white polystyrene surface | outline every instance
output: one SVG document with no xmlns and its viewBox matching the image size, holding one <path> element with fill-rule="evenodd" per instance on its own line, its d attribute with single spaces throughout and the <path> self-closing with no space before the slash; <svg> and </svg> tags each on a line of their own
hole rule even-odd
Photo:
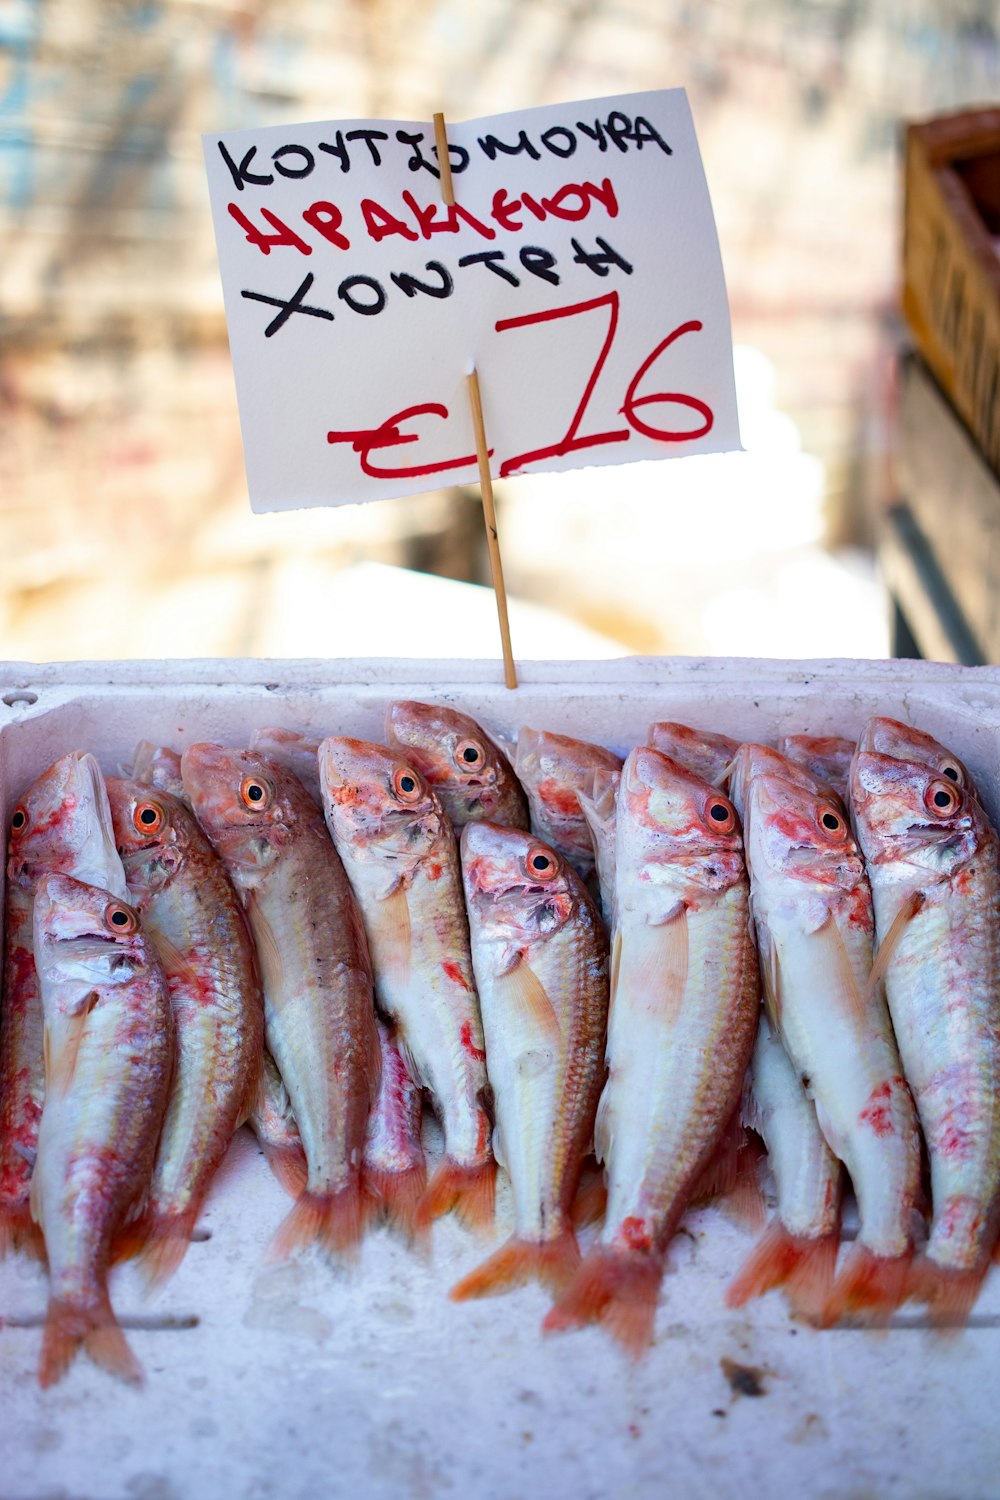
<svg viewBox="0 0 1000 1500">
<path fill-rule="evenodd" d="M 597 1328 L 543 1340 L 538 1330 L 548 1299 L 536 1288 L 464 1307 L 448 1302 L 446 1289 L 488 1249 L 448 1222 L 435 1228 L 432 1260 L 424 1261 L 381 1231 L 369 1236 L 354 1269 L 334 1269 L 312 1253 L 282 1265 L 265 1265 L 262 1252 L 288 1204 L 245 1130 L 238 1136 L 202 1219 L 212 1237 L 193 1246 L 174 1281 L 147 1303 L 131 1267 L 116 1274 L 112 1294 L 120 1315 L 197 1322 L 197 1326 L 129 1332 L 148 1377 L 141 1392 L 123 1387 L 79 1358 L 62 1384 L 43 1394 L 35 1383 L 40 1329 L 9 1325 L 0 1330 L 0 1500 L 169 1500 L 219 1496 L 290 1500 L 336 1497 L 494 1500 L 679 1496 L 717 1500 L 755 1495 L 958 1500 L 1000 1493 L 1000 1273 L 994 1272 L 977 1307 L 976 1326 L 947 1339 L 907 1325 L 879 1335 L 844 1328 L 821 1333 L 792 1323 L 776 1293 L 734 1314 L 723 1306 L 722 1291 L 752 1240 L 714 1208 L 692 1213 L 673 1247 L 652 1350 L 634 1367 Z M 630 660 L 616 663 L 529 665 L 515 694 L 502 688 L 496 664 L 266 662 L 128 663 L 0 668 L 0 772 L 5 818 L 19 790 L 54 756 L 74 746 L 92 749 L 110 771 L 143 736 L 179 745 L 206 736 L 237 743 L 264 722 L 378 737 L 383 705 L 394 696 L 428 697 L 466 707 L 497 732 L 534 722 L 627 748 L 654 718 L 678 718 L 727 732 L 766 738 L 788 731 L 852 733 L 875 709 L 913 721 L 944 739 L 969 762 L 995 814 L 999 811 L 1000 671 L 897 662 L 779 663 Z M 0 1263 L 0 1315 L 20 1323 L 45 1311 L 45 1276 L 25 1260 Z M 735 1393 L 721 1361 L 761 1370 L 762 1396 Z M 511 1227 L 507 1194 L 501 1190 L 498 1235 Z M 4 702 L 19 690 L 38 695 L 34 704 Z"/>
</svg>

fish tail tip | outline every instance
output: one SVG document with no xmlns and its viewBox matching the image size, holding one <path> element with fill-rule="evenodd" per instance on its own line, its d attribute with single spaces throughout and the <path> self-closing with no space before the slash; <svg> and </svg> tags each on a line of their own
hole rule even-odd
<svg viewBox="0 0 1000 1500">
<path fill-rule="evenodd" d="M 580 1253 L 575 1236 L 570 1229 L 554 1239 L 540 1243 L 514 1238 L 509 1240 L 450 1290 L 449 1295 L 453 1301 L 463 1301 L 503 1293 L 534 1279 L 557 1294 L 565 1290 L 580 1264 Z"/>
<path fill-rule="evenodd" d="M 822 1325 L 828 1327 L 845 1317 L 855 1317 L 874 1327 L 886 1326 L 890 1318 L 906 1297 L 912 1254 L 909 1250 L 897 1256 L 880 1256 L 859 1242 L 855 1242 L 842 1269 L 836 1277 L 819 1319 Z"/>
<path fill-rule="evenodd" d="M 808 1238 L 791 1234 L 778 1218 L 774 1217 L 724 1294 L 726 1305 L 735 1309 L 775 1288 L 780 1288 L 795 1312 L 813 1322 L 823 1318 L 834 1284 L 839 1235 L 835 1232 Z"/>
<path fill-rule="evenodd" d="M 95 1364 L 127 1383 L 138 1385 L 143 1381 L 142 1369 L 115 1317 L 109 1301 L 105 1298 L 99 1305 L 82 1308 L 58 1299 L 51 1299 L 48 1309 L 38 1372 L 39 1383 L 42 1388 L 49 1388 L 63 1377 L 81 1346 Z"/>
<path fill-rule="evenodd" d="M 496 1161 L 491 1158 L 485 1162 L 473 1165 L 463 1165 L 445 1157 L 435 1170 L 417 1206 L 415 1221 L 417 1230 L 424 1230 L 436 1219 L 453 1210 L 458 1218 L 470 1229 L 479 1232 L 488 1230 L 493 1225 L 495 1209 Z"/>
<path fill-rule="evenodd" d="M 663 1259 L 651 1251 L 636 1251 L 598 1245 L 590 1250 L 559 1299 L 543 1320 L 543 1332 L 551 1333 L 595 1322 L 602 1324 L 633 1358 L 638 1359 L 645 1353 L 652 1341 L 655 1316 L 663 1273 Z"/>
<path fill-rule="evenodd" d="M 392 1171 L 380 1168 L 366 1168 L 363 1173 L 362 1188 L 372 1214 L 385 1219 L 389 1224 L 400 1231 L 410 1244 L 426 1233 L 428 1226 L 418 1222 L 418 1211 L 427 1188 L 427 1173 L 425 1164 L 421 1162 L 401 1171 Z"/>
</svg>

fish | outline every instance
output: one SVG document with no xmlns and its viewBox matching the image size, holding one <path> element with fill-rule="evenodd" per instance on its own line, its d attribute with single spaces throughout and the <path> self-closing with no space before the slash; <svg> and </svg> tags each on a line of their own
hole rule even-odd
<svg viewBox="0 0 1000 1500">
<path fill-rule="evenodd" d="M 530 826 L 527 799 L 504 752 L 473 718 L 453 709 L 410 700 L 397 700 L 389 704 L 386 723 L 386 743 L 419 771 L 434 790 L 458 834 L 469 820 L 486 820 L 500 825 L 526 829 Z"/>
<path fill-rule="evenodd" d="M 515 772 L 528 796 L 532 831 L 571 863 L 585 881 L 594 874 L 595 854 L 588 824 L 579 804 L 579 792 L 592 796 L 595 772 L 619 773 L 623 762 L 618 755 L 598 745 L 541 730 L 525 727 L 519 732 L 515 760 Z"/>
<path fill-rule="evenodd" d="M 0 1257 L 15 1247 L 39 1254 L 41 1245 L 29 1211 L 30 1180 L 37 1149 L 38 1128 L 44 1097 L 43 1014 L 33 953 L 32 921 L 36 885 L 44 873 L 68 873 L 124 897 L 126 892 L 124 871 L 115 847 L 110 810 L 100 769 L 92 754 L 73 750 L 50 765 L 21 796 L 11 817 L 7 861 L 3 995 L 0 1004 Z"/>
<path fill-rule="evenodd" d="M 768 1016 L 815 1107 L 818 1123 L 828 1145 L 850 1174 L 860 1217 L 860 1231 L 834 1284 L 820 1319 L 827 1323 L 851 1313 L 873 1322 L 885 1321 L 903 1299 L 920 1215 L 920 1143 L 916 1116 L 884 1001 L 871 987 L 874 923 L 871 892 L 861 856 L 840 801 L 832 794 L 767 773 L 752 777 L 746 793 L 746 836 L 752 903 Z"/>
<path fill-rule="evenodd" d="M 130 779 L 166 792 L 187 806 L 187 800 L 182 781 L 180 753 L 166 746 L 159 746 L 149 740 L 143 740 L 136 747 L 130 767 L 122 771 L 123 779 Z"/>
<path fill-rule="evenodd" d="M 749 917 L 749 891 L 738 818 L 731 802 L 711 785 L 652 748 L 639 746 L 626 758 L 619 790 L 616 835 L 617 897 L 612 946 L 606 1082 L 597 1111 L 594 1145 L 607 1173 L 608 1199 L 604 1228 L 542 1324 L 546 1332 L 598 1321 L 637 1358 L 651 1339 L 667 1248 L 695 1191 L 737 1111 L 756 1032 L 760 983 Z"/>
<path fill-rule="evenodd" d="M 305 1190 L 308 1179 L 308 1163 L 289 1097 L 277 1065 L 265 1046 L 262 1052 L 262 1065 L 257 1094 L 247 1120 L 274 1175 L 285 1190 L 295 1199 Z"/>
<path fill-rule="evenodd" d="M 744 742 L 739 747 L 732 761 L 728 781 L 728 791 L 746 833 L 746 810 L 750 785 L 755 777 L 768 774 L 820 795 L 829 791 L 824 783 L 807 768 L 773 747 L 755 742 Z M 750 854 L 744 837 L 745 854 L 749 864 Z M 838 807 L 838 811 L 846 814 L 844 807 Z"/>
<path fill-rule="evenodd" d="M 50 1294 L 39 1366 L 39 1383 L 46 1388 L 61 1378 L 81 1345 L 93 1361 L 128 1383 L 142 1383 L 142 1370 L 117 1321 L 108 1295 L 107 1276 L 114 1238 L 146 1189 L 166 1105 L 172 1065 L 173 1042 L 167 986 L 154 944 L 144 932 L 138 911 L 110 893 L 65 875 L 49 873 L 38 881 L 34 907 L 34 947 L 43 1006 L 46 1091 L 31 1189 L 31 1210 L 43 1233 L 50 1277 Z"/>
<path fill-rule="evenodd" d="M 954 753 L 929 734 L 903 722 L 883 716 L 873 716 L 868 720 L 859 737 L 856 748 L 858 752 L 873 752 L 933 769 L 938 775 L 946 777 L 964 790 L 975 790 L 974 784 L 966 766 Z"/>
<path fill-rule="evenodd" d="M 597 767 L 586 791 L 580 790 L 577 795 L 580 808 L 591 836 L 595 865 L 595 876 L 603 920 L 609 932 L 614 923 L 616 808 L 621 771 Z"/>
<path fill-rule="evenodd" d="M 399 1229 L 412 1242 L 419 1233 L 418 1211 L 427 1187 L 427 1167 L 422 1141 L 423 1093 L 412 1076 L 403 1051 L 393 1029 L 376 1017 L 382 1057 L 381 1088 L 368 1122 L 363 1161 L 363 1189 L 376 1211 Z"/>
<path fill-rule="evenodd" d="M 856 742 L 844 737 L 832 736 L 786 735 L 779 738 L 778 749 L 791 760 L 813 774 L 819 782 L 833 790 L 844 803 L 848 802 L 850 766 Z"/>
<path fill-rule="evenodd" d="M 842 1174 L 840 1162 L 830 1149 L 818 1124 L 816 1109 L 766 1012 L 761 1012 L 743 1113 L 744 1123 L 762 1135 L 777 1188 L 777 1208 L 773 1218 L 726 1292 L 726 1305 L 736 1308 L 778 1286 L 795 1312 L 813 1323 L 822 1321 L 832 1291 L 839 1247 Z"/>
<path fill-rule="evenodd" d="M 182 757 L 183 781 L 196 815 L 220 855 L 244 905 L 255 942 L 263 983 L 266 1044 L 286 1086 L 308 1164 L 308 1182 L 272 1241 L 269 1254 L 278 1259 L 314 1242 L 331 1255 L 350 1255 L 361 1239 L 367 1214 L 361 1190 L 361 1166 L 368 1115 L 378 1092 L 381 1061 L 374 1014 L 371 961 L 356 900 L 318 808 L 299 780 L 275 760 L 260 753 L 203 743 L 188 746 Z"/>
<path fill-rule="evenodd" d="M 534 1277 L 557 1292 L 565 1287 L 581 1260 L 572 1221 L 572 1210 L 603 1084 L 608 1001 L 608 942 L 595 904 L 570 863 L 530 833 L 486 823 L 469 823 L 462 833 L 461 855 L 474 965 L 486 1041 L 487 1069 L 495 1105 L 494 1152 L 512 1181 L 515 1221 L 513 1237 L 451 1290 L 453 1300 L 493 1295 Z"/>
<path fill-rule="evenodd" d="M 179 1266 L 213 1178 L 235 1132 L 247 1117 L 258 1088 L 264 1032 L 263 996 L 254 947 L 242 906 L 223 864 L 189 808 L 166 791 L 135 781 L 110 776 L 106 782 L 118 851 L 123 861 L 131 902 L 141 914 L 146 933 L 157 946 L 166 975 L 175 1035 L 176 1067 L 143 1217 L 130 1227 L 132 1247 L 151 1286 L 165 1281 Z"/>
<path fill-rule="evenodd" d="M 371 947 L 378 1009 L 391 1022 L 414 1081 L 428 1091 L 444 1133 L 444 1155 L 433 1172 L 416 1214 L 418 1230 L 452 1208 L 470 1228 L 486 1228 L 493 1220 L 496 1165 L 490 1145 L 491 1123 L 486 1104 L 488 1092 L 482 1024 L 472 965 L 457 846 L 451 824 L 431 785 L 411 763 L 386 746 L 344 737 L 324 739 L 319 752 L 320 779 L 328 827 L 358 899 Z"/>
<path fill-rule="evenodd" d="M 909 1295 L 928 1303 L 935 1319 L 963 1322 L 977 1297 L 997 1239 L 1000 1205 L 1000 932 L 997 921 L 1000 879 L 999 842 L 971 786 L 952 778 L 945 767 L 907 761 L 859 748 L 852 767 L 851 798 L 858 835 L 871 878 L 878 943 L 874 980 L 883 983 L 905 1074 L 915 1099 L 929 1159 L 932 1209 L 929 1236 L 913 1269 Z"/>
<path fill-rule="evenodd" d="M 320 793 L 317 760 L 319 740 L 303 731 L 274 726 L 265 726 L 254 730 L 250 740 L 250 749 L 268 756 L 282 765 L 300 781 L 318 806 L 322 806 Z"/>
<path fill-rule="evenodd" d="M 646 743 L 720 789 L 724 790 L 730 765 L 742 741 L 718 733 L 693 728 L 683 724 L 670 721 L 652 723 L 648 730 Z"/>
</svg>

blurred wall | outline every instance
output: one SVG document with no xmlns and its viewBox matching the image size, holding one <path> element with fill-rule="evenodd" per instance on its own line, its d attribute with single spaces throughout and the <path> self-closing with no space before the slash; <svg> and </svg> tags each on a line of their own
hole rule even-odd
<svg viewBox="0 0 1000 1500">
<path fill-rule="evenodd" d="M 283 554 L 306 548 L 334 568 L 360 555 L 476 577 L 482 565 L 470 503 L 453 494 L 386 504 L 360 522 L 356 512 L 266 527 L 247 515 L 241 449 L 199 137 L 200 131 L 311 118 L 428 116 L 439 106 L 455 118 L 567 99 L 683 83 L 689 90 L 718 220 L 737 341 L 756 345 L 776 367 L 776 398 L 825 467 L 828 528 L 834 540 L 863 538 L 865 473 L 883 445 L 898 252 L 898 121 L 1000 96 L 996 0 L 670 0 L 340 0 L 130 2 L 123 0 L 0 0 L 0 655 L 67 656 L 121 652 L 143 610 L 183 649 L 222 653 L 260 650 L 267 572 Z M 139 650 L 167 651 L 156 631 L 145 627 Z M 202 625 L 178 621 L 198 606 Z"/>
</svg>

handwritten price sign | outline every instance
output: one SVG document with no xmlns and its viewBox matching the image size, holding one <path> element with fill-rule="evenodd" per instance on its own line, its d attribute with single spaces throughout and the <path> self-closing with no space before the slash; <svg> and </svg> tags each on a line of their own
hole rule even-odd
<svg viewBox="0 0 1000 1500">
<path fill-rule="evenodd" d="M 376 121 L 316 123 L 204 137 L 252 504 L 259 511 L 366 501 L 476 480 L 477 468 L 465 376 L 479 371 L 493 473 L 499 475 L 739 448 L 727 298 L 710 201 L 685 93 L 671 90 L 558 106 L 447 126 L 456 206 L 443 206 L 432 125 Z"/>
</svg>

